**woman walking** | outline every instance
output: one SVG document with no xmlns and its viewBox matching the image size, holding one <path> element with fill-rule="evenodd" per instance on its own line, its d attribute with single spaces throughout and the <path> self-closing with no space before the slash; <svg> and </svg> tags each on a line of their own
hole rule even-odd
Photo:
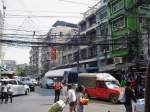
<svg viewBox="0 0 150 112">
<path fill-rule="evenodd" d="M 67 97 L 69 104 L 69 112 L 74 112 L 72 111 L 76 112 L 75 108 L 76 106 L 76 96 L 75 91 L 72 87 L 72 85 L 68 85 L 67 87 L 68 93 L 68 99 Z"/>
<path fill-rule="evenodd" d="M 83 105 L 79 102 L 83 99 L 84 95 L 84 87 L 80 85 L 77 89 L 77 94 L 76 92 L 77 96 L 77 112 L 84 112 L 84 105 Z"/>
</svg>

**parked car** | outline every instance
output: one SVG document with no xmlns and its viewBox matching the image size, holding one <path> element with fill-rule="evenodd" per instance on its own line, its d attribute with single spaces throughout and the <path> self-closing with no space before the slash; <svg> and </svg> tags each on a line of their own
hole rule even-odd
<svg viewBox="0 0 150 112">
<path fill-rule="evenodd" d="M 54 80 L 51 79 L 47 77 L 45 77 L 41 79 L 41 88 L 54 88 Z"/>
<path fill-rule="evenodd" d="M 3 86 L 2 85 L 2 84 L 4 81 L 8 83 L 8 85 L 11 85 L 13 93 L 13 95 L 18 95 L 25 94 L 25 95 L 29 94 L 30 90 L 29 86 L 24 84 L 19 81 L 15 79 L 1 79 L 0 81 L 1 85 L 0 86 Z M 0 88 L 1 88 L 2 87 L 0 87 Z"/>
<path fill-rule="evenodd" d="M 31 78 L 32 83 L 36 86 L 38 85 L 38 83 L 36 79 Z"/>
<path fill-rule="evenodd" d="M 118 101 L 118 96 L 119 96 L 121 92 L 121 88 L 118 80 L 116 79 L 111 75 L 107 73 L 80 73 L 78 77 L 78 80 L 79 84 L 84 85 L 85 87 L 85 92 L 88 97 L 94 97 L 104 99 L 108 99 L 113 103 L 117 103 Z"/>
<path fill-rule="evenodd" d="M 21 80 L 22 83 L 28 85 L 29 86 L 31 91 L 34 91 L 35 89 L 35 85 L 31 79 L 30 77 L 22 77 Z"/>
</svg>

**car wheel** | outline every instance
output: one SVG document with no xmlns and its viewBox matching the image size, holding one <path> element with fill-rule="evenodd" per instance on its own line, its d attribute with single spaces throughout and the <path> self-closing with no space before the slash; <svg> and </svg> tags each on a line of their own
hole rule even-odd
<svg viewBox="0 0 150 112">
<path fill-rule="evenodd" d="M 118 103 L 118 95 L 114 94 L 111 94 L 110 97 L 110 101 L 114 104 Z"/>
<path fill-rule="evenodd" d="M 29 89 L 26 89 L 25 94 L 26 95 L 30 94 L 29 93 Z"/>
</svg>

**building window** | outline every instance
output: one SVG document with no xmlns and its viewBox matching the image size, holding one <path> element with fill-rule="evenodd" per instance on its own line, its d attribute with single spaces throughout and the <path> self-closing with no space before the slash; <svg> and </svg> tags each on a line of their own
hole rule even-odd
<svg viewBox="0 0 150 112">
<path fill-rule="evenodd" d="M 88 22 L 89 20 L 89 27 L 93 26 L 94 24 L 95 26 L 96 20 L 96 16 L 94 15 L 93 17 L 89 18 Z"/>
<path fill-rule="evenodd" d="M 100 10 L 99 17 L 101 21 L 107 17 L 107 7 L 104 7 Z"/>
<path fill-rule="evenodd" d="M 86 59 L 87 57 L 87 51 L 88 50 L 84 49 L 82 50 L 81 51 L 81 59 Z"/>
<path fill-rule="evenodd" d="M 103 0 L 104 3 L 107 3 L 109 1 L 107 0 Z"/>
<path fill-rule="evenodd" d="M 115 50 L 126 49 L 127 47 L 127 38 L 123 37 L 121 37 L 121 38 L 113 40 L 113 50 Z"/>
<path fill-rule="evenodd" d="M 94 58 L 97 54 L 97 47 L 95 46 L 93 46 L 89 48 L 88 51 L 88 58 Z"/>
<path fill-rule="evenodd" d="M 106 21 L 104 24 L 103 22 L 100 26 L 100 35 L 106 36 L 108 33 L 108 23 Z"/>
<path fill-rule="evenodd" d="M 60 37 L 62 37 L 63 36 L 63 32 L 60 32 Z"/>
<path fill-rule="evenodd" d="M 111 13 L 115 13 L 115 12 L 119 11 L 119 10 L 124 8 L 124 1 L 123 0 L 119 0 L 117 1 L 113 3 L 112 2 Z"/>
<path fill-rule="evenodd" d="M 71 53 L 70 55 L 69 53 L 68 58 L 69 63 L 71 63 L 73 58 L 72 57 Z"/>
<path fill-rule="evenodd" d="M 82 23 L 80 25 L 80 30 L 81 32 L 86 30 L 86 22 Z"/>
<path fill-rule="evenodd" d="M 125 27 L 126 23 L 125 25 L 125 17 L 121 17 L 117 19 L 116 18 L 113 22 L 112 20 L 112 28 L 113 30 L 117 30 L 122 28 Z"/>
</svg>

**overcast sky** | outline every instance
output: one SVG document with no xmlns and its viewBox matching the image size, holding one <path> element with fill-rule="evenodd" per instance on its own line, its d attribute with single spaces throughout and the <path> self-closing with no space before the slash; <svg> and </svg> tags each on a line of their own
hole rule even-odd
<svg viewBox="0 0 150 112">
<path fill-rule="evenodd" d="M 82 19 L 82 13 L 86 11 L 91 6 L 97 3 L 99 1 L 97 0 L 4 0 L 6 7 L 5 30 L 6 29 L 11 29 L 9 28 L 27 30 L 34 31 L 34 30 L 38 33 L 46 34 L 51 27 L 51 26 L 55 21 L 60 20 L 61 20 L 78 24 L 77 23 Z M 23 63 L 29 63 L 29 52 L 30 48 L 26 48 L 14 47 L 10 46 L 10 47 L 5 48 L 5 59 L 9 59 L 16 60 L 18 64 Z M 25 32 L 9 31 L 3 31 L 6 33 L 14 33 L 12 34 L 19 33 L 23 33 Z M 10 15 L 28 15 L 21 18 L 17 18 L 16 16 L 10 17 Z M 33 18 L 28 17 L 28 16 L 32 15 L 45 16 L 40 18 L 39 17 Z M 50 17 L 44 17 L 46 16 L 52 16 Z"/>
</svg>

